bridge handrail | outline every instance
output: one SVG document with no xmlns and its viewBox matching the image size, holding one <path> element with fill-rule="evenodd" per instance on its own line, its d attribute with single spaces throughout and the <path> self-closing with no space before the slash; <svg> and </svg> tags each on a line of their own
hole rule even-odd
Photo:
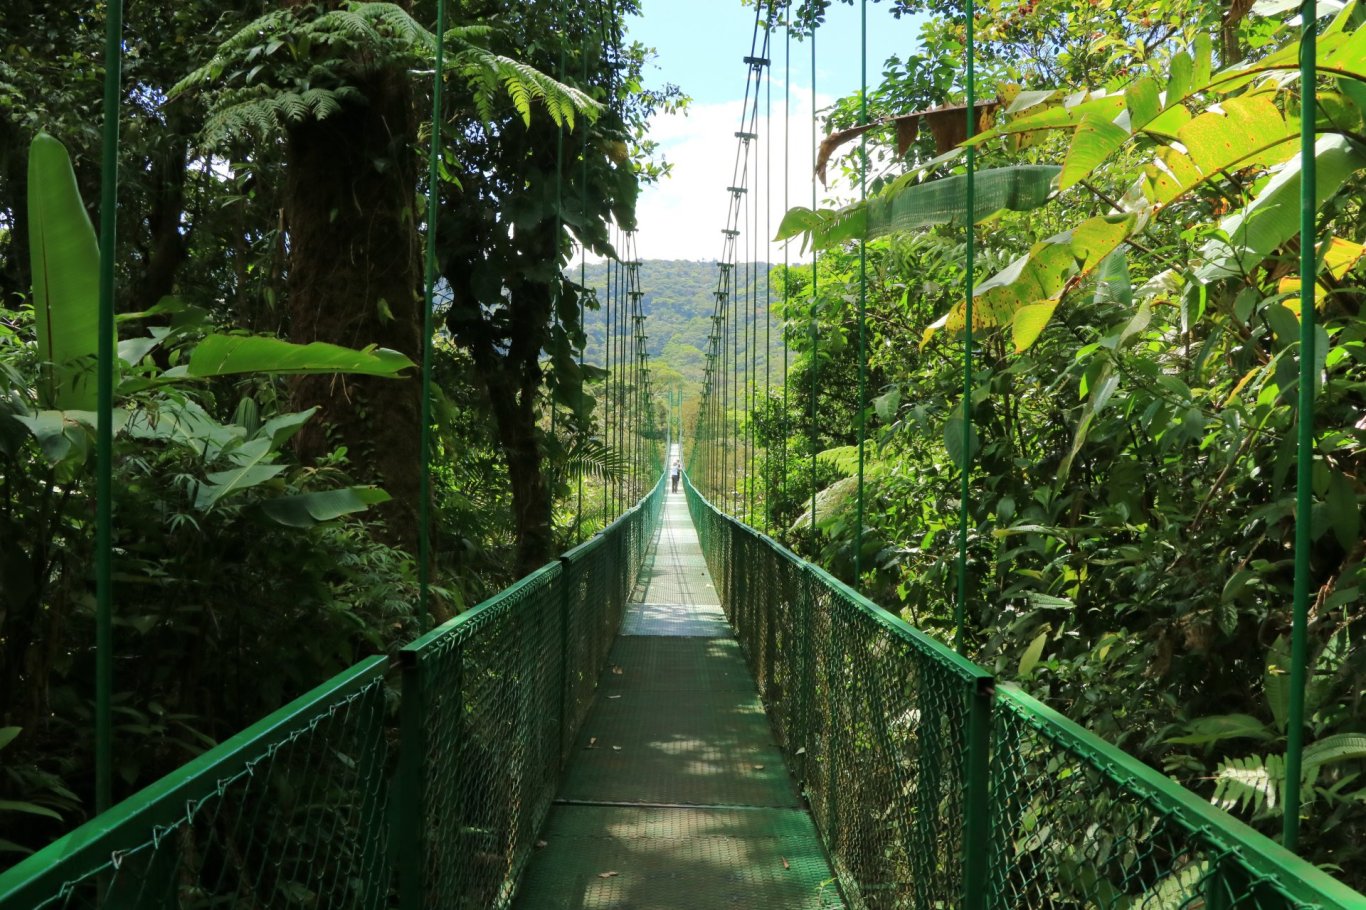
<svg viewBox="0 0 1366 910">
<path fill-rule="evenodd" d="M 689 502 L 719 592 L 760 689 L 790 768 L 801 781 L 849 906 L 958 906 L 983 910 L 1090 907 L 1123 910 L 1208 907 L 1212 910 L 1366 910 L 1366 897 L 1010 684 L 996 684 L 990 673 L 901 620 L 769 537 L 718 510 L 685 478 Z M 862 643 L 837 640 L 837 629 L 852 618 L 892 636 Z M 795 621 L 814 643 L 782 648 L 785 629 Z M 931 663 L 907 662 L 890 641 L 907 643 Z M 872 653 L 905 674 L 858 662 Z M 956 694 L 942 691 L 946 673 L 956 680 Z M 943 824 L 941 830 L 928 830 L 926 817 Z M 897 727 L 914 717 L 915 732 Z"/>
<path fill-rule="evenodd" d="M 442 896 L 459 895 L 472 906 L 506 907 L 531 855 L 617 631 L 662 504 L 663 476 L 648 494 L 600 532 L 491 598 L 405 646 L 398 657 L 402 672 L 395 834 L 400 907 L 416 909 L 444 905 Z"/>
<path fill-rule="evenodd" d="M 1079 778 L 1090 769 L 1119 791 L 1144 807 L 1163 823 L 1175 824 L 1189 839 L 1203 845 L 1208 870 L 1200 876 L 1195 860 L 1177 870 L 1176 877 L 1189 879 L 1183 892 L 1197 890 L 1192 884 L 1197 878 L 1207 906 L 1285 907 L 1366 910 L 1366 897 L 1133 756 L 1116 747 L 1008 682 L 997 685 L 995 709 L 997 734 L 993 739 L 993 789 L 999 797 L 1015 781 L 1005 778 L 1002 765 L 1014 755 L 1005 755 L 1005 743 L 1017 744 L 1018 731 L 1009 729 L 1018 723 L 1055 748 L 1048 761 L 1055 784 L 1060 776 Z M 1076 763 L 1066 767 L 1059 762 L 1058 753 L 1072 756 Z M 1093 789 L 1083 796 L 1094 807 L 1097 795 Z M 1004 832 L 997 836 L 997 848 L 1001 848 Z M 1048 796 L 1056 802 L 1060 794 L 1049 791 Z"/>
<path fill-rule="evenodd" d="M 275 761 L 296 747 L 316 751 L 315 734 L 334 735 L 328 750 L 338 750 L 348 743 L 340 741 L 351 719 L 359 722 L 352 744 L 361 747 L 354 761 L 360 774 L 353 796 L 367 814 L 356 827 L 353 848 L 368 840 L 370 867 L 359 869 L 365 895 L 374 901 L 386 891 L 383 796 L 385 775 L 384 678 L 389 659 L 379 655 L 366 659 L 294 700 L 31 855 L 0 875 L 0 909 L 33 910 L 57 904 L 83 906 L 151 906 L 140 898 L 152 889 L 160 889 L 157 906 L 162 906 L 179 883 L 172 876 L 194 826 L 210 814 L 215 825 L 235 797 L 246 804 L 247 792 L 275 774 Z M 130 885 L 128 871 L 141 871 Z M 299 758 L 309 763 L 318 757 L 301 754 Z"/>
<path fill-rule="evenodd" d="M 52 908 L 143 908 L 197 905 L 349 907 L 359 909 L 435 906 L 432 896 L 453 882 L 470 906 L 504 907 L 509 901 L 546 813 L 658 520 L 664 487 L 663 475 L 647 495 L 594 537 L 401 649 L 393 665 L 401 670 L 396 727 L 389 657 L 364 659 L 0 874 L 0 910 Z M 516 770 L 517 786 L 503 783 Z"/>
</svg>

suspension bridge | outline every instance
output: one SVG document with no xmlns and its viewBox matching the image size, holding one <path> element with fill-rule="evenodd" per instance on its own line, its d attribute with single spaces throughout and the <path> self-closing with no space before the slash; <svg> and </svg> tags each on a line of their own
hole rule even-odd
<svg viewBox="0 0 1366 910">
<path fill-rule="evenodd" d="M 683 492 L 671 495 L 662 476 L 648 495 L 595 537 L 388 658 L 364 660 L 1 875 L 0 908 L 351 907 L 641 910 L 645 908 L 1221 908 L 1361 910 L 1365 898 L 1163 776 L 871 603 L 860 594 L 709 503 L 686 477 Z"/>
<path fill-rule="evenodd" d="M 771 393 L 767 362 L 761 383 L 755 351 L 772 348 L 769 289 L 753 273 L 740 280 L 741 241 L 773 234 L 757 209 L 757 114 L 777 11 L 759 4 L 731 187 L 699 425 L 665 451 L 633 448 L 628 471 L 650 489 L 602 531 L 493 597 L 389 655 L 362 660 L 0 875 L 0 909 L 244 907 L 643 910 L 647 908 L 1021 908 L 1363 910 L 1365 897 L 907 623 L 740 519 L 755 514 L 755 443 L 737 418 Z M 633 373 L 610 393 L 619 441 L 650 399 L 637 267 L 624 256 L 615 323 L 609 308 L 608 355 Z M 671 493 L 663 466 L 686 456 L 691 470 Z M 101 619 L 108 641 L 108 560 L 101 567 Z M 964 346 L 966 401 L 972 390 L 970 309 Z M 968 7 L 968 135 L 975 125 Z M 862 534 L 864 427 L 860 426 L 858 520 Z M 102 528 L 109 524 L 107 463 L 102 476 Z M 111 55 L 118 56 L 118 16 L 111 16 Z M 1312 295 L 1303 322 L 1312 345 Z M 425 591 L 429 569 L 425 537 L 421 563 Z M 866 402 L 860 335 L 860 403 Z M 968 151 L 968 212 L 974 204 Z M 970 230 L 967 287 L 973 286 Z"/>
</svg>

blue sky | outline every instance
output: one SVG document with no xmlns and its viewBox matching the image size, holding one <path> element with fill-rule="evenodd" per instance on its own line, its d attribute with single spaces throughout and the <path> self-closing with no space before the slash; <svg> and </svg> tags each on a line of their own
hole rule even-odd
<svg viewBox="0 0 1366 910">
<path fill-rule="evenodd" d="M 755 11 L 738 0 L 642 0 L 643 15 L 628 22 L 628 37 L 656 49 L 658 57 L 645 74 L 649 85 L 678 84 L 694 101 L 686 115 L 657 118 L 651 133 L 674 168 L 673 177 L 643 192 L 638 209 L 641 227 L 636 246 L 642 258 L 714 259 L 720 252 L 728 198 L 725 188 L 732 183 L 736 143 L 733 134 L 739 127 L 747 72 L 742 58 L 750 53 Z M 784 86 L 784 37 L 776 32 L 771 50 L 772 122 L 761 113 L 754 163 L 772 192 L 758 197 L 773 230 L 783 214 L 782 101 L 790 94 L 788 178 L 789 203 L 809 205 L 812 175 L 810 45 L 793 40 L 790 89 Z M 823 107 L 859 88 L 860 8 L 835 2 L 817 37 L 816 106 Z M 887 55 L 911 53 L 917 45 L 918 23 L 906 18 L 895 20 L 884 4 L 868 3 L 868 79 L 875 86 Z M 770 247 L 770 261 L 782 260 L 781 247 Z M 848 194 L 851 188 L 835 186 L 831 192 Z"/>
<path fill-rule="evenodd" d="M 629 36 L 658 51 L 655 75 L 659 82 L 676 82 L 701 105 L 740 99 L 744 91 L 744 58 L 749 52 L 756 10 L 735 0 L 641 0 L 643 15 L 628 21 Z M 854 92 L 859 86 L 860 7 L 834 1 L 817 36 L 817 86 L 821 93 L 837 97 Z M 918 25 L 908 19 L 894 20 L 884 4 L 868 3 L 868 38 L 869 80 L 875 82 L 884 60 L 893 53 L 904 55 L 915 47 Z M 793 41 L 792 85 L 810 89 L 810 45 Z M 784 44 L 782 33 L 775 33 L 772 55 L 777 79 L 782 79 Z"/>
</svg>

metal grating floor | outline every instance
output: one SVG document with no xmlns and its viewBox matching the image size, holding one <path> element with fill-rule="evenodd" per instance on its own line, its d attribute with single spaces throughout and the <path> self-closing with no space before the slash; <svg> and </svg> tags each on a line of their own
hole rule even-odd
<svg viewBox="0 0 1366 910">
<path fill-rule="evenodd" d="M 843 907 L 817 833 L 777 750 L 760 700 L 706 570 L 682 494 L 667 496 L 663 526 L 636 590 L 544 833 L 513 904 L 519 910 L 709 910 L 715 908 L 830 910 Z"/>
</svg>

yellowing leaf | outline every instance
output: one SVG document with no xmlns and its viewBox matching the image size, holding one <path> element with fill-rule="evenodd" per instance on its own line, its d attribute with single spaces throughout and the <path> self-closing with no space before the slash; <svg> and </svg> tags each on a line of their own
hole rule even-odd
<svg viewBox="0 0 1366 910">
<path fill-rule="evenodd" d="M 1174 104 L 1146 123 L 1142 130 L 1147 133 L 1168 137 L 1175 137 L 1181 127 L 1192 119 L 1192 114 L 1184 105 Z"/>
<path fill-rule="evenodd" d="M 1050 320 L 1057 305 L 1057 299 L 1039 303 L 1026 305 L 1017 311 L 1012 321 L 1013 338 L 1017 354 L 1028 349 L 1037 339 Z"/>
<path fill-rule="evenodd" d="M 1260 372 L 1264 369 L 1264 366 L 1259 365 L 1249 370 L 1235 385 L 1221 405 L 1222 407 L 1226 407 L 1235 400 L 1244 387 Z"/>
<path fill-rule="evenodd" d="M 1366 252 L 1366 246 L 1338 237 L 1334 237 L 1329 241 L 1328 248 L 1323 253 L 1323 266 L 1334 279 L 1341 280 L 1362 257 Z"/>
<path fill-rule="evenodd" d="M 1084 179 L 1098 166 L 1120 148 L 1129 137 L 1128 131 L 1102 116 L 1093 114 L 1087 116 L 1076 130 L 1059 178 L 1059 189 L 1064 190 Z"/>
<path fill-rule="evenodd" d="M 1130 129 L 1136 131 L 1142 128 L 1156 117 L 1161 109 L 1161 104 L 1157 82 L 1151 77 L 1142 77 L 1125 89 L 1125 97 L 1130 119 Z M 1178 99 L 1172 99 L 1174 103 Z"/>
</svg>

